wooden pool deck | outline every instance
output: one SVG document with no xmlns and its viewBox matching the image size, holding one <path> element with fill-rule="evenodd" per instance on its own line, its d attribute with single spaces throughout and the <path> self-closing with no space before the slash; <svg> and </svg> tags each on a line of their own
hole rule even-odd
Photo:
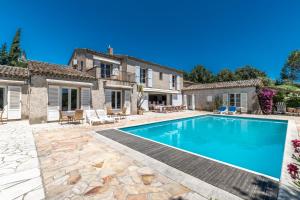
<svg viewBox="0 0 300 200">
<path fill-rule="evenodd" d="M 279 182 L 269 178 L 252 173 L 217 162 L 195 155 L 173 148 L 135 136 L 121 132 L 121 131 L 113 129 L 98 131 L 97 133 L 119 143 L 146 155 L 161 162 L 212 185 L 246 200 L 273 200 L 277 199 L 279 187 Z"/>
</svg>

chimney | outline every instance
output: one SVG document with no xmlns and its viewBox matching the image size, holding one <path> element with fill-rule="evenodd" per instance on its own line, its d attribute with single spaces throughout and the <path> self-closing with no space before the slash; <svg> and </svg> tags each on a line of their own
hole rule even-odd
<svg viewBox="0 0 300 200">
<path fill-rule="evenodd" d="M 113 55 L 113 48 L 109 45 L 107 50 L 108 52 L 107 51 L 108 55 Z"/>
</svg>

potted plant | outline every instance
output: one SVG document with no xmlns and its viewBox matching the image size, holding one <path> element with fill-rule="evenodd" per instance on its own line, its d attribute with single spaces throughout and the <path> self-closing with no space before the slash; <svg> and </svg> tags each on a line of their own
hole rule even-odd
<svg viewBox="0 0 300 200">
<path fill-rule="evenodd" d="M 143 115 L 144 112 L 144 108 L 143 110 L 142 105 L 144 101 L 144 89 L 143 85 L 138 85 L 137 88 L 137 112 L 139 115 Z"/>
</svg>

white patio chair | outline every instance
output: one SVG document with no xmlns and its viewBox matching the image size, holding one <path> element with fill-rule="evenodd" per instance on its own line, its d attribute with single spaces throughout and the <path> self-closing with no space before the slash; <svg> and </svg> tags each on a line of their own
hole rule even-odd
<svg viewBox="0 0 300 200">
<path fill-rule="evenodd" d="M 276 111 L 273 112 L 276 114 L 285 114 L 286 112 L 286 106 L 284 102 L 278 102 L 277 104 L 276 102 L 275 108 L 276 106 Z"/>
</svg>

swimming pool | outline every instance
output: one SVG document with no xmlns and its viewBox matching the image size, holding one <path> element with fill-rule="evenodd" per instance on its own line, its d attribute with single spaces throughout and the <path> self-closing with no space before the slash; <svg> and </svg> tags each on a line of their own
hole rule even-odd
<svg viewBox="0 0 300 200">
<path fill-rule="evenodd" d="M 171 146 L 216 160 L 230 164 L 235 166 L 266 175 L 279 179 L 280 178 L 283 155 L 287 126 L 288 122 L 283 120 L 272 120 L 225 116 L 206 115 L 196 117 L 167 121 L 137 126 L 122 128 L 120 130 L 148 139 Z"/>
</svg>

